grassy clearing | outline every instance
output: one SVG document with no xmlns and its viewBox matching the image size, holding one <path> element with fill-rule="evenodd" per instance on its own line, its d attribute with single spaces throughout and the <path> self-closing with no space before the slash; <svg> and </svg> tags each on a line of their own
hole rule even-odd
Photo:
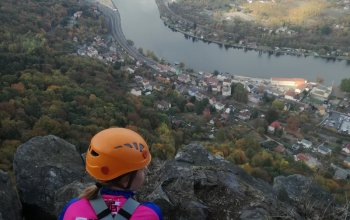
<svg viewBox="0 0 350 220">
<path fill-rule="evenodd" d="M 244 4 L 245 11 L 254 17 L 256 21 L 263 23 L 264 25 L 273 26 L 277 26 L 285 24 L 285 23 L 295 25 L 310 25 L 321 16 L 322 12 L 326 10 L 331 5 L 324 0 L 285 0 L 277 2 L 267 2 L 263 3 L 256 1 L 250 4 Z"/>
</svg>

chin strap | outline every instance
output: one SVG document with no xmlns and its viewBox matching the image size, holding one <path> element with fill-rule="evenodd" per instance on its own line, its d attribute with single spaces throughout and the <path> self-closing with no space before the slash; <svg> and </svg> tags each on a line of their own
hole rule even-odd
<svg viewBox="0 0 350 220">
<path fill-rule="evenodd" d="M 112 216 L 111 212 L 107 206 L 101 195 L 101 194 L 100 190 L 96 199 L 90 200 L 89 201 L 95 212 L 99 220 L 129 220 L 136 209 L 140 204 L 140 203 L 130 197 L 124 204 L 118 212 L 114 217 Z"/>
</svg>

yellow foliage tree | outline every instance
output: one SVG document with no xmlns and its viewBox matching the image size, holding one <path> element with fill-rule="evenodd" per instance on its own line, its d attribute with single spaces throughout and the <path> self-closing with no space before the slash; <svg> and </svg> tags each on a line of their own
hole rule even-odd
<svg viewBox="0 0 350 220">
<path fill-rule="evenodd" d="M 167 125 L 166 123 L 162 123 L 157 129 L 156 131 L 159 137 L 158 142 L 154 143 L 151 150 L 154 154 L 161 158 L 166 159 L 171 159 L 175 156 L 176 150 L 175 145 L 175 141 L 171 131 Z"/>
</svg>

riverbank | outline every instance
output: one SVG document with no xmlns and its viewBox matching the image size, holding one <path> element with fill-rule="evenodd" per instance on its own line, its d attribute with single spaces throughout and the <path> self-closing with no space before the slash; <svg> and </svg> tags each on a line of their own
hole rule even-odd
<svg viewBox="0 0 350 220">
<path fill-rule="evenodd" d="M 232 42 L 232 33 L 224 32 L 218 35 L 215 30 L 205 27 L 194 22 L 185 19 L 179 15 L 173 12 L 165 2 L 165 0 L 155 0 L 162 20 L 166 26 L 173 30 L 181 33 L 185 35 L 185 38 L 189 38 L 195 41 L 199 40 L 208 43 L 215 43 L 220 47 L 224 47 L 225 49 L 232 48 L 256 51 L 256 52 L 261 53 L 266 53 L 278 56 L 282 55 L 301 56 L 308 57 L 306 56 L 318 57 L 329 60 L 345 60 L 350 61 L 350 53 L 342 53 L 338 50 L 328 51 L 324 54 L 314 51 L 300 48 L 296 49 L 288 47 L 274 47 L 258 45 L 256 42 L 250 42 L 247 40 L 241 40 L 237 43 Z M 224 40 L 220 40 L 217 38 L 223 38 L 225 35 Z"/>
</svg>

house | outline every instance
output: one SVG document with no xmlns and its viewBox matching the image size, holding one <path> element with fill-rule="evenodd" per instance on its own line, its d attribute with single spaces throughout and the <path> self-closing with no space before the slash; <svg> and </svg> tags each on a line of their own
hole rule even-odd
<svg viewBox="0 0 350 220">
<path fill-rule="evenodd" d="M 223 80 L 223 84 L 222 82 L 223 86 L 230 86 L 231 88 L 231 80 L 227 79 Z"/>
<path fill-rule="evenodd" d="M 171 108 L 171 104 L 169 102 L 163 101 L 159 101 L 155 103 L 157 104 L 156 105 L 157 109 L 161 110 L 165 111 L 163 110 L 169 110 L 167 109 Z"/>
<path fill-rule="evenodd" d="M 350 154 L 350 143 L 346 143 L 348 144 L 344 144 L 342 149 L 342 153 L 343 152 L 347 154 Z"/>
<path fill-rule="evenodd" d="M 217 101 L 215 97 L 213 97 L 209 99 L 209 103 L 212 105 L 216 105 L 215 104 Z"/>
<path fill-rule="evenodd" d="M 220 81 L 224 81 L 228 78 L 224 75 L 220 74 L 219 75 L 218 74 L 216 78 Z"/>
<path fill-rule="evenodd" d="M 220 85 L 218 80 L 216 78 L 212 77 L 206 79 L 207 85 L 211 87 L 213 89 L 211 90 L 217 92 L 221 90 L 221 85 Z"/>
<path fill-rule="evenodd" d="M 302 161 L 308 166 L 313 169 L 314 168 L 315 168 L 321 165 L 321 163 L 315 158 L 308 154 L 300 153 L 296 155 L 294 155 L 294 160 L 297 161 Z"/>
<path fill-rule="evenodd" d="M 282 145 L 278 145 L 275 149 L 274 147 L 274 151 L 282 154 L 283 153 L 285 152 L 285 147 Z"/>
<path fill-rule="evenodd" d="M 339 129 L 340 132 L 346 134 L 350 135 L 350 118 L 346 117 L 348 118 L 343 120 Z"/>
<path fill-rule="evenodd" d="M 148 84 L 144 84 L 144 91 L 148 90 L 146 91 L 152 91 L 153 90 L 153 86 L 149 83 Z"/>
<path fill-rule="evenodd" d="M 198 90 L 194 88 L 190 88 L 189 90 L 188 88 L 188 95 L 192 96 L 190 97 L 196 96 L 196 95 L 198 92 Z"/>
<path fill-rule="evenodd" d="M 217 102 L 215 105 L 216 110 L 220 110 L 219 111 L 224 109 L 225 105 L 221 103 Z"/>
<path fill-rule="evenodd" d="M 131 94 L 135 96 L 141 96 L 142 94 L 141 90 L 133 88 L 131 91 Z"/>
<path fill-rule="evenodd" d="M 189 75 L 185 74 L 182 74 L 178 76 L 178 80 L 183 83 L 189 83 L 191 80 Z"/>
<path fill-rule="evenodd" d="M 196 100 L 200 101 L 206 98 L 209 98 L 207 96 L 199 92 L 198 92 L 195 94 Z"/>
<path fill-rule="evenodd" d="M 334 179 L 341 180 L 345 180 L 349 178 L 350 174 L 350 170 L 348 169 L 344 169 L 339 167 L 335 167 L 335 173 L 333 177 Z"/>
<path fill-rule="evenodd" d="M 294 144 L 291 146 L 292 150 L 296 151 L 300 149 L 300 145 L 298 144 Z"/>
<path fill-rule="evenodd" d="M 146 79 L 143 79 L 142 81 L 142 85 L 145 87 L 149 85 L 150 85 L 150 81 Z"/>
<path fill-rule="evenodd" d="M 300 140 L 302 141 L 298 141 L 298 144 L 302 145 L 305 149 L 310 149 L 312 146 L 312 142 L 305 139 Z"/>
<path fill-rule="evenodd" d="M 252 93 L 255 88 L 252 84 L 245 84 L 244 87 L 249 93 Z"/>
<path fill-rule="evenodd" d="M 277 121 L 275 121 L 271 123 L 268 127 L 268 132 L 270 133 L 274 133 L 277 129 L 281 129 L 282 128 L 279 122 Z"/>
<path fill-rule="evenodd" d="M 227 96 L 231 96 L 231 86 L 224 86 L 222 89 L 222 96 L 227 97 Z"/>
<path fill-rule="evenodd" d="M 332 152 L 332 150 L 327 147 L 323 144 L 322 144 L 318 146 L 317 151 L 318 152 L 322 154 L 323 155 L 330 155 Z"/>
<path fill-rule="evenodd" d="M 133 71 L 133 69 L 129 67 L 126 69 L 129 73 L 133 74 L 135 71 L 134 69 Z"/>
<path fill-rule="evenodd" d="M 292 90 L 288 90 L 284 95 L 284 98 L 288 100 L 296 101 L 297 100 L 296 97 L 297 94 Z"/>
<path fill-rule="evenodd" d="M 164 77 L 160 75 L 156 77 L 156 79 L 157 81 L 165 84 L 169 84 L 170 83 L 170 79 L 168 77 Z"/>
<path fill-rule="evenodd" d="M 256 94 L 248 94 L 248 101 L 256 105 L 258 105 L 261 101 L 261 96 L 260 96 Z"/>
<path fill-rule="evenodd" d="M 247 109 L 244 109 L 240 111 L 237 117 L 240 119 L 246 121 L 244 120 L 249 120 L 251 116 L 251 112 Z"/>
<path fill-rule="evenodd" d="M 168 65 L 157 64 L 157 69 L 158 67 L 159 72 L 163 72 L 163 73 L 172 71 L 172 69 L 176 70 L 175 69 Z"/>
<path fill-rule="evenodd" d="M 75 18 L 80 18 L 83 12 L 82 11 L 78 11 L 74 13 L 73 16 Z"/>
<path fill-rule="evenodd" d="M 159 91 L 163 91 L 164 89 L 164 87 L 160 85 L 158 85 L 158 84 L 154 86 L 153 89 Z"/>
</svg>

